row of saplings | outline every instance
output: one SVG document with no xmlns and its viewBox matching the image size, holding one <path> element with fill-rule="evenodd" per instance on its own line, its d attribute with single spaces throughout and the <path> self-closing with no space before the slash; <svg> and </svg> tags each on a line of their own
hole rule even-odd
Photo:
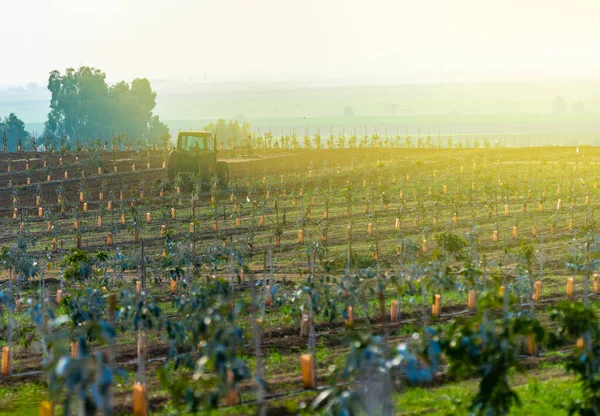
<svg viewBox="0 0 600 416">
<path fill-rule="evenodd" d="M 243 332 L 239 325 L 250 310 L 254 327 L 260 326 L 259 310 L 273 301 L 276 292 L 264 286 L 264 298 L 255 293 L 253 279 L 251 304 L 233 303 L 233 288 L 230 282 L 212 279 L 199 286 L 183 269 L 172 268 L 172 281 L 182 281 L 186 293 L 174 301 L 176 314 L 168 317 L 154 298 L 147 295 L 144 259 L 120 258 L 120 263 L 124 268 L 136 266 L 142 270 L 142 278 L 136 282 L 135 291 L 122 290 L 117 296 L 95 279 L 93 269 L 109 259 L 100 253 L 94 256 L 77 250 L 64 259 L 65 274 L 81 282 L 71 297 L 59 294 L 59 303 L 49 297 L 40 278 L 41 295 L 37 303 L 32 301 L 28 312 L 40 338 L 50 393 L 55 400 L 62 396 L 64 413 L 95 414 L 101 410 L 105 414 L 112 414 L 112 392 L 116 377 L 126 377 L 115 362 L 117 332 L 134 330 L 138 335 L 138 376 L 133 391 L 134 415 L 148 415 L 148 406 L 146 369 L 148 334 L 152 330 L 166 331 L 170 348 L 166 363 L 158 373 L 176 399 L 187 404 L 188 410 L 197 411 L 206 406 L 216 406 L 238 402 L 240 383 L 251 379 L 247 364 L 241 357 L 244 345 Z M 478 312 L 470 318 L 439 330 L 427 328 L 408 344 L 392 348 L 386 336 L 369 335 L 369 328 L 355 326 L 351 307 L 344 314 L 348 328 L 349 349 L 344 366 L 336 370 L 337 379 L 313 401 L 314 409 L 330 414 L 354 414 L 365 411 L 371 414 L 393 414 L 391 397 L 395 380 L 400 378 L 417 383 L 432 381 L 443 355 L 450 361 L 450 371 L 482 377 L 479 391 L 474 398 L 470 409 L 479 414 L 506 414 L 519 399 L 509 384 L 509 373 L 519 366 L 519 355 L 524 349 L 535 355 L 537 345 L 546 341 L 551 348 L 576 341 L 576 347 L 566 359 L 567 368 L 579 375 L 584 389 L 583 400 L 571 404 L 571 411 L 584 415 L 600 413 L 600 386 L 594 381 L 600 374 L 600 321 L 585 297 L 583 302 L 565 301 L 550 312 L 550 318 L 555 324 L 546 329 L 530 313 L 517 310 L 509 295 L 512 289 L 509 285 L 480 296 Z M 3 251 L 3 264 L 12 271 L 11 276 L 32 278 L 41 272 L 33 266 L 23 267 L 23 246 Z M 301 368 L 305 389 L 315 389 L 317 385 L 314 351 L 301 355 Z M 323 313 L 323 305 L 319 305 L 314 279 L 309 279 L 311 286 L 302 288 L 310 297 L 309 320 L 301 325 L 314 335 L 314 314 Z M 217 389 L 199 386 L 197 381 L 212 369 L 219 381 Z M 12 293 L 0 292 L 0 310 L 15 310 L 16 304 Z M 2 358 L 2 376 L 11 377 L 11 349 L 4 346 Z M 257 404 L 262 414 L 265 405 L 262 374 L 257 374 Z M 434 295 L 432 316 L 441 314 L 441 295 Z M 52 415 L 53 405 L 44 401 L 40 407 L 40 415 Z M 91 341 L 109 346 L 108 352 L 93 351 Z M 532 300 L 540 300 L 541 282 L 536 282 Z M 469 292 L 468 307 L 475 310 L 476 294 Z M 382 396 L 376 402 L 383 407 L 374 411 L 372 391 Z M 392 304 L 391 320 L 397 320 L 398 303 Z M 69 313 L 65 318 L 57 316 L 59 306 L 64 306 Z M 573 296 L 573 279 L 568 279 L 567 296 Z M 178 285 L 171 283 L 174 292 Z"/>
</svg>

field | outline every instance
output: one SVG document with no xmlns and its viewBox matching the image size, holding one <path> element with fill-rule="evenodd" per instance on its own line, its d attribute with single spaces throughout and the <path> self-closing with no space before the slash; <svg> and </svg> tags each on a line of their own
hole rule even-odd
<svg viewBox="0 0 600 416">
<path fill-rule="evenodd" d="M 38 414 L 42 402 L 59 414 L 67 407 L 77 414 L 132 414 L 175 414 L 192 410 L 225 414 L 347 414 L 467 414 L 569 414 L 569 405 L 594 408 L 599 393 L 586 382 L 599 372 L 593 362 L 600 358 L 600 327 L 595 310 L 600 304 L 596 273 L 600 249 L 596 240 L 595 209 L 600 206 L 600 147 L 561 147 L 453 149 L 385 148 L 263 151 L 250 159 L 221 154 L 230 164 L 230 184 L 196 183 L 192 188 L 167 181 L 165 150 L 0 153 L 0 234 L 2 273 L 0 280 L 0 344 L 3 348 L 0 415 Z M 582 370 L 575 365 L 583 356 L 593 361 Z M 522 401 L 520 409 L 513 400 L 512 387 Z"/>
</svg>

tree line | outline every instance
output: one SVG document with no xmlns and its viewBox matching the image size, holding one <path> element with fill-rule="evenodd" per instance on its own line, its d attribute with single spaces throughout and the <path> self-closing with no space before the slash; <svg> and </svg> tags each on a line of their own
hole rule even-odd
<svg viewBox="0 0 600 416">
<path fill-rule="evenodd" d="M 62 73 L 57 70 L 51 71 L 48 81 L 48 89 L 51 94 L 49 111 L 42 136 L 35 138 L 25 128 L 24 123 L 14 112 L 0 121 L 4 146 L 10 151 L 17 149 L 19 145 L 36 141 L 39 147 L 48 143 L 59 144 L 68 143 L 72 145 L 96 142 L 107 142 L 116 136 L 123 138 L 120 142 L 159 144 L 169 135 L 169 129 L 153 112 L 156 105 L 157 94 L 152 88 L 148 78 L 138 78 L 129 83 L 122 81 L 110 86 L 106 81 L 106 74 L 97 68 L 83 66 L 78 69 L 68 68 Z"/>
</svg>

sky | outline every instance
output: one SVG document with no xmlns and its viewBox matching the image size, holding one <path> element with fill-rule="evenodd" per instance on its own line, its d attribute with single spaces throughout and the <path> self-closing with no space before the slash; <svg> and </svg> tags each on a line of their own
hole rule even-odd
<svg viewBox="0 0 600 416">
<path fill-rule="evenodd" d="M 596 0 L 369 0 L 102 0 L 4 0 L 0 35 L 3 40 L 3 61 L 0 67 L 0 85 L 24 85 L 33 81 L 44 85 L 51 70 L 84 65 L 94 66 L 105 71 L 110 82 L 145 77 L 154 81 L 165 80 L 204 82 L 234 81 L 365 80 L 391 79 L 402 81 L 469 79 L 473 80 L 600 77 L 600 54 L 596 53 L 600 32 L 600 2 Z"/>
</svg>

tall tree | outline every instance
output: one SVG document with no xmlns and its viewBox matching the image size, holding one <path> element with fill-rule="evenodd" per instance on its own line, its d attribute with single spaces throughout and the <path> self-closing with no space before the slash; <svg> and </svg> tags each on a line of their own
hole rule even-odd
<svg viewBox="0 0 600 416">
<path fill-rule="evenodd" d="M 212 122 L 204 127 L 205 130 L 210 131 L 216 134 L 218 142 L 221 144 L 226 144 L 228 148 L 232 148 L 237 145 L 246 141 L 250 130 L 250 124 L 244 121 L 241 126 L 237 120 L 229 120 L 219 119 L 215 122 Z"/>
<path fill-rule="evenodd" d="M 152 116 L 149 123 L 149 127 L 147 135 L 149 143 L 154 144 L 161 144 L 163 140 L 166 136 L 171 136 L 167 125 L 160 121 L 159 116 Z"/>
<path fill-rule="evenodd" d="M 77 71 L 69 67 L 63 76 L 59 71 L 55 70 L 50 73 L 48 88 L 51 93 L 50 108 L 50 114 L 46 123 L 46 132 L 54 136 L 65 135 L 70 139 L 79 138 L 84 140 L 107 135 L 107 129 L 109 120 L 108 87 L 105 80 L 106 76 L 102 71 L 89 67 L 82 67 Z M 55 130 L 51 131 L 52 126 Z"/>
<path fill-rule="evenodd" d="M 45 126 L 45 133 L 54 137 L 65 136 L 71 140 L 77 139 L 82 142 L 97 139 L 105 140 L 115 135 L 127 135 L 133 143 L 140 138 L 147 140 L 156 138 L 157 132 L 164 134 L 165 125 L 152 113 L 156 104 L 156 93 L 152 90 L 150 82 L 146 79 L 135 79 L 130 85 L 124 80 L 110 87 L 106 82 L 106 74 L 98 69 L 90 67 L 82 67 L 76 71 L 72 68 L 68 68 L 63 75 L 57 70 L 50 72 L 48 87 L 51 93 L 50 110 Z"/>
<path fill-rule="evenodd" d="M 26 131 L 24 122 L 20 119 L 14 113 L 10 113 L 7 117 L 0 121 L 0 137 L 2 137 L 3 145 L 6 145 L 8 151 L 14 151 L 18 148 L 19 142 L 24 143 L 30 137 L 30 133 Z"/>
</svg>

